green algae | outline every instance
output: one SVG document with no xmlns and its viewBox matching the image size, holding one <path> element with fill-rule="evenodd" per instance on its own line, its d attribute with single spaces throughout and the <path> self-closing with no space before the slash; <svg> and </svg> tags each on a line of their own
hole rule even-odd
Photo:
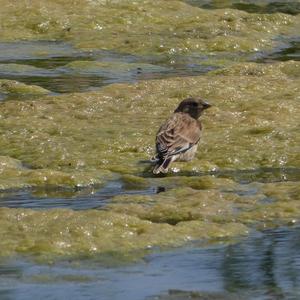
<svg viewBox="0 0 300 300">
<path fill-rule="evenodd" d="M 189 242 L 201 239 L 211 242 L 230 240 L 239 236 L 248 234 L 251 228 L 263 228 L 297 223 L 300 214 L 299 193 L 299 187 L 297 182 L 283 182 L 264 184 L 258 183 L 254 184 L 259 191 L 256 195 L 239 195 L 237 190 L 231 192 L 212 189 L 197 190 L 188 187 L 174 188 L 164 193 L 153 195 L 120 195 L 113 198 L 111 203 L 102 210 L 95 210 L 75 211 L 67 209 L 61 209 L 41 210 L 0 208 L 0 234 L 6 238 L 0 241 L 0 250 L 1 256 L 20 254 L 31 255 L 44 261 L 50 261 L 56 258 L 77 257 L 83 255 L 87 257 L 96 255 L 106 255 L 114 253 L 125 256 L 129 259 L 135 258 L 136 254 L 142 255 L 147 251 L 159 248 L 179 246 Z M 266 197 L 270 198 L 269 203 L 263 203 Z"/>
<path fill-rule="evenodd" d="M 29 85 L 16 81 L 10 80 L 0 79 L 0 92 L 6 94 L 12 94 L 16 95 L 20 94 L 27 95 L 25 94 L 34 95 L 41 95 L 47 94 L 51 93 L 47 90 L 39 86 L 33 85 Z"/>
<path fill-rule="evenodd" d="M 179 1 L 73 1 L 72 5 L 67 1 L 20 1 L 13 3 L 2 0 L 0 16 L 0 39 L 9 41 L 14 40 L 62 40 L 69 41 L 77 47 L 84 49 L 106 49 L 129 53 L 148 53 L 152 54 L 221 51 L 256 51 L 272 47 L 274 43 L 274 38 L 281 34 L 296 33 L 299 25 L 299 15 L 293 16 L 278 13 L 270 15 L 250 14 L 241 11 L 228 9 L 212 10 L 204 10 Z"/>
<path fill-rule="evenodd" d="M 105 183 L 104 178 L 107 180 L 113 178 L 112 173 L 103 171 L 91 172 L 73 172 L 72 174 L 64 172 L 47 169 L 30 169 L 24 166 L 21 161 L 5 156 L 0 156 L 0 190 L 6 191 L 4 190 L 37 187 L 62 187 L 66 188 L 75 187 L 80 187 L 94 185 L 100 185 Z"/>
<path fill-rule="evenodd" d="M 36 100 L 16 101 L 10 100 L 0 104 L 0 190 L 29 187 L 61 187 L 68 188 L 99 185 L 118 178 L 126 189 L 144 189 L 155 186 L 164 188 L 167 192 L 150 195 L 120 195 L 115 197 L 101 210 L 74 211 L 65 209 L 41 210 L 0 208 L 0 234 L 6 238 L 0 241 L 0 255 L 24 254 L 44 258 L 117 253 L 127 255 L 148 249 L 179 246 L 190 241 L 204 239 L 209 241 L 224 240 L 246 234 L 253 228 L 265 228 L 271 226 L 297 223 L 300 215 L 299 196 L 299 180 L 279 183 L 253 183 L 249 185 L 241 185 L 235 180 L 210 176 L 206 172 L 218 173 L 222 171 L 257 170 L 267 167 L 280 169 L 291 168 L 298 170 L 300 166 L 299 145 L 300 85 L 299 62 L 291 61 L 273 64 L 240 63 L 209 73 L 204 76 L 145 81 L 134 84 L 114 84 L 97 91 L 57 96 L 41 96 Z M 174 163 L 169 175 L 161 178 L 152 176 L 150 164 L 145 162 L 153 155 L 155 134 L 160 125 L 174 109 L 181 99 L 190 95 L 200 95 L 212 102 L 213 106 L 203 117 L 203 136 L 195 159 L 189 163 Z"/>
<path fill-rule="evenodd" d="M 0 64 L 0 69 L 2 74 L 10 74 L 19 75 L 19 74 L 24 76 L 33 75 L 39 75 L 47 72 L 47 70 L 40 68 L 32 66 L 25 65 L 19 64 L 10 63 L 8 64 Z"/>
<path fill-rule="evenodd" d="M 269 65 L 250 63 L 242 63 L 235 66 L 212 72 L 205 76 L 139 82 L 135 84 L 115 84 L 94 92 L 56 96 L 46 96 L 30 101 L 10 101 L 0 104 L 0 136 L 1 155 L 18 159 L 30 169 L 43 169 L 65 173 L 71 176 L 81 174 L 82 182 L 105 181 L 112 178 L 110 174 L 128 175 L 147 178 L 137 180 L 145 186 L 150 182 L 151 166 L 141 162 L 150 158 L 154 151 L 154 138 L 157 130 L 181 99 L 189 95 L 200 95 L 209 100 L 214 105 L 203 117 L 204 132 L 196 158 L 191 163 L 174 163 L 171 172 L 186 172 L 195 173 L 220 170 L 252 170 L 264 167 L 283 168 L 292 167 L 299 168 L 300 163 L 299 148 L 300 139 L 299 132 L 300 97 L 299 88 L 300 79 L 295 71 L 300 63 L 291 61 Z M 38 185 L 42 176 L 37 175 L 37 180 L 30 181 Z M 85 173 L 89 179 L 84 179 Z"/>
<path fill-rule="evenodd" d="M 113 211 L 126 213 L 126 214 L 140 217 L 138 218 L 149 220 L 155 223 L 166 223 L 175 225 L 181 222 L 198 220 L 203 221 L 211 221 L 219 215 L 223 217 L 227 214 L 232 213 L 233 206 L 236 196 L 231 194 L 223 194 L 217 191 L 209 190 L 195 190 L 191 188 L 176 188 L 167 192 L 152 196 L 141 196 L 123 195 L 112 198 L 113 203 L 108 205 L 108 208 Z"/>
<path fill-rule="evenodd" d="M 1 256 L 13 255 L 18 253 L 29 254 L 46 258 L 57 256 L 66 256 L 90 255 L 113 252 L 128 253 L 132 251 L 162 247 L 178 246 L 196 238 L 228 238 L 247 233 L 247 227 L 241 224 L 228 223 L 221 226 L 212 222 L 194 221 L 184 222 L 174 226 L 166 223 L 155 223 L 122 213 L 121 214 L 111 211 L 102 211 L 90 210 L 77 212 L 70 210 L 58 209 L 54 210 L 38 211 L 27 209 L 16 209 L 0 208 L 1 220 L 1 235 L 7 237 L 0 242 Z"/>
</svg>

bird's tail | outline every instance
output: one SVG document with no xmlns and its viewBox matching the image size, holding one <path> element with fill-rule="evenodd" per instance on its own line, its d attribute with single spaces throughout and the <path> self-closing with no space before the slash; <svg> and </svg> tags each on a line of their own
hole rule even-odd
<svg viewBox="0 0 300 300">
<path fill-rule="evenodd" d="M 168 168 L 170 164 L 172 161 L 172 157 L 169 157 L 163 160 L 164 161 L 159 161 L 156 165 L 153 170 L 153 173 L 156 174 L 162 173 L 164 174 L 168 172 Z"/>
</svg>

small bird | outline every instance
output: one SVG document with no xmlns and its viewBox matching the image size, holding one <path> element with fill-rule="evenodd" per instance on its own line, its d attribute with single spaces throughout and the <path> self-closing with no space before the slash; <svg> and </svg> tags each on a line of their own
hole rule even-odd
<svg viewBox="0 0 300 300">
<path fill-rule="evenodd" d="M 198 120 L 204 110 L 212 106 L 210 104 L 200 98 L 189 98 L 183 99 L 174 112 L 166 122 L 160 127 L 156 136 L 156 156 L 152 159 L 156 164 L 153 170 L 153 174 L 167 173 L 170 165 L 173 161 L 188 161 L 193 159 L 196 152 L 201 135 L 202 126 L 200 120 Z"/>
</svg>

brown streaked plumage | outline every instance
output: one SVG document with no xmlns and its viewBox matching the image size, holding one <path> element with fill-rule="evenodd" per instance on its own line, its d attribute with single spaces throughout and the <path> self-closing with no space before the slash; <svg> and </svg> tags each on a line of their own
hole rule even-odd
<svg viewBox="0 0 300 300">
<path fill-rule="evenodd" d="M 173 161 L 187 161 L 192 160 L 196 152 L 199 140 L 200 140 L 202 127 L 201 123 L 198 119 L 204 110 L 212 106 L 200 98 L 187 98 L 182 101 L 170 117 L 160 128 L 156 136 L 156 153 L 155 160 L 156 164 L 153 170 L 153 174 L 167 173 L 170 165 Z"/>
</svg>

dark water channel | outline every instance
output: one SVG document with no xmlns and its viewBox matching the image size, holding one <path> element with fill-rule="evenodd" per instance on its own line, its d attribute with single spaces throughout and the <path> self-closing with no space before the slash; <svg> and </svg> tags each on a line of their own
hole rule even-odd
<svg viewBox="0 0 300 300">
<path fill-rule="evenodd" d="M 187 2 L 192 5 L 207 9 L 226 8 L 236 9 L 248 12 L 249 13 L 255 13 L 268 14 L 281 12 L 287 14 L 295 15 L 300 13 L 300 5 L 299 1 L 287 0 L 249 0 L 245 1 L 239 0 L 228 0 L 224 1 L 214 0 L 187 0 Z"/>
<path fill-rule="evenodd" d="M 209 60 L 228 59 L 234 61 L 246 60 L 267 63 L 274 61 L 300 60 L 300 42 L 299 37 L 286 38 L 282 37 L 278 48 L 268 52 L 259 52 L 247 54 L 240 53 L 236 54 L 227 53 L 206 55 L 197 54 L 185 55 L 166 55 L 147 57 L 143 57 L 116 53 L 109 51 L 83 52 L 72 48 L 71 45 L 61 42 L 32 42 L 0 43 L 0 79 L 5 79 L 16 80 L 27 84 L 40 86 L 47 89 L 52 93 L 82 92 L 99 88 L 108 84 L 122 82 L 134 82 L 139 80 L 152 79 L 159 79 L 177 76 L 197 76 L 208 72 L 217 68 L 214 64 L 209 65 Z M 108 65 L 95 68 L 90 67 L 82 68 L 72 68 L 72 62 L 101 62 Z M 20 97 L 20 95 L 5 95 L 0 93 L 0 100 Z M 122 64 L 126 66 L 120 70 L 116 64 Z"/>
<path fill-rule="evenodd" d="M 101 87 L 108 84 L 120 82 L 134 82 L 138 80 L 151 79 L 158 79 L 176 76 L 183 76 L 200 75 L 216 68 L 216 67 L 204 64 L 209 57 L 205 55 L 201 55 L 197 54 L 189 56 L 145 56 L 143 57 L 126 54 L 115 53 L 111 51 L 103 51 L 85 52 L 73 49 L 69 44 L 61 42 L 53 42 L 41 41 L 39 42 L 34 42 L 0 43 L 0 79 L 7 79 L 16 80 L 28 84 L 40 86 L 49 90 L 54 93 L 81 92 L 90 90 Z M 79 61 L 82 63 L 91 61 L 105 63 L 108 65 L 97 68 L 73 68 L 71 63 Z M 125 67 L 120 70 L 115 64 L 123 64 Z"/>
</svg>

